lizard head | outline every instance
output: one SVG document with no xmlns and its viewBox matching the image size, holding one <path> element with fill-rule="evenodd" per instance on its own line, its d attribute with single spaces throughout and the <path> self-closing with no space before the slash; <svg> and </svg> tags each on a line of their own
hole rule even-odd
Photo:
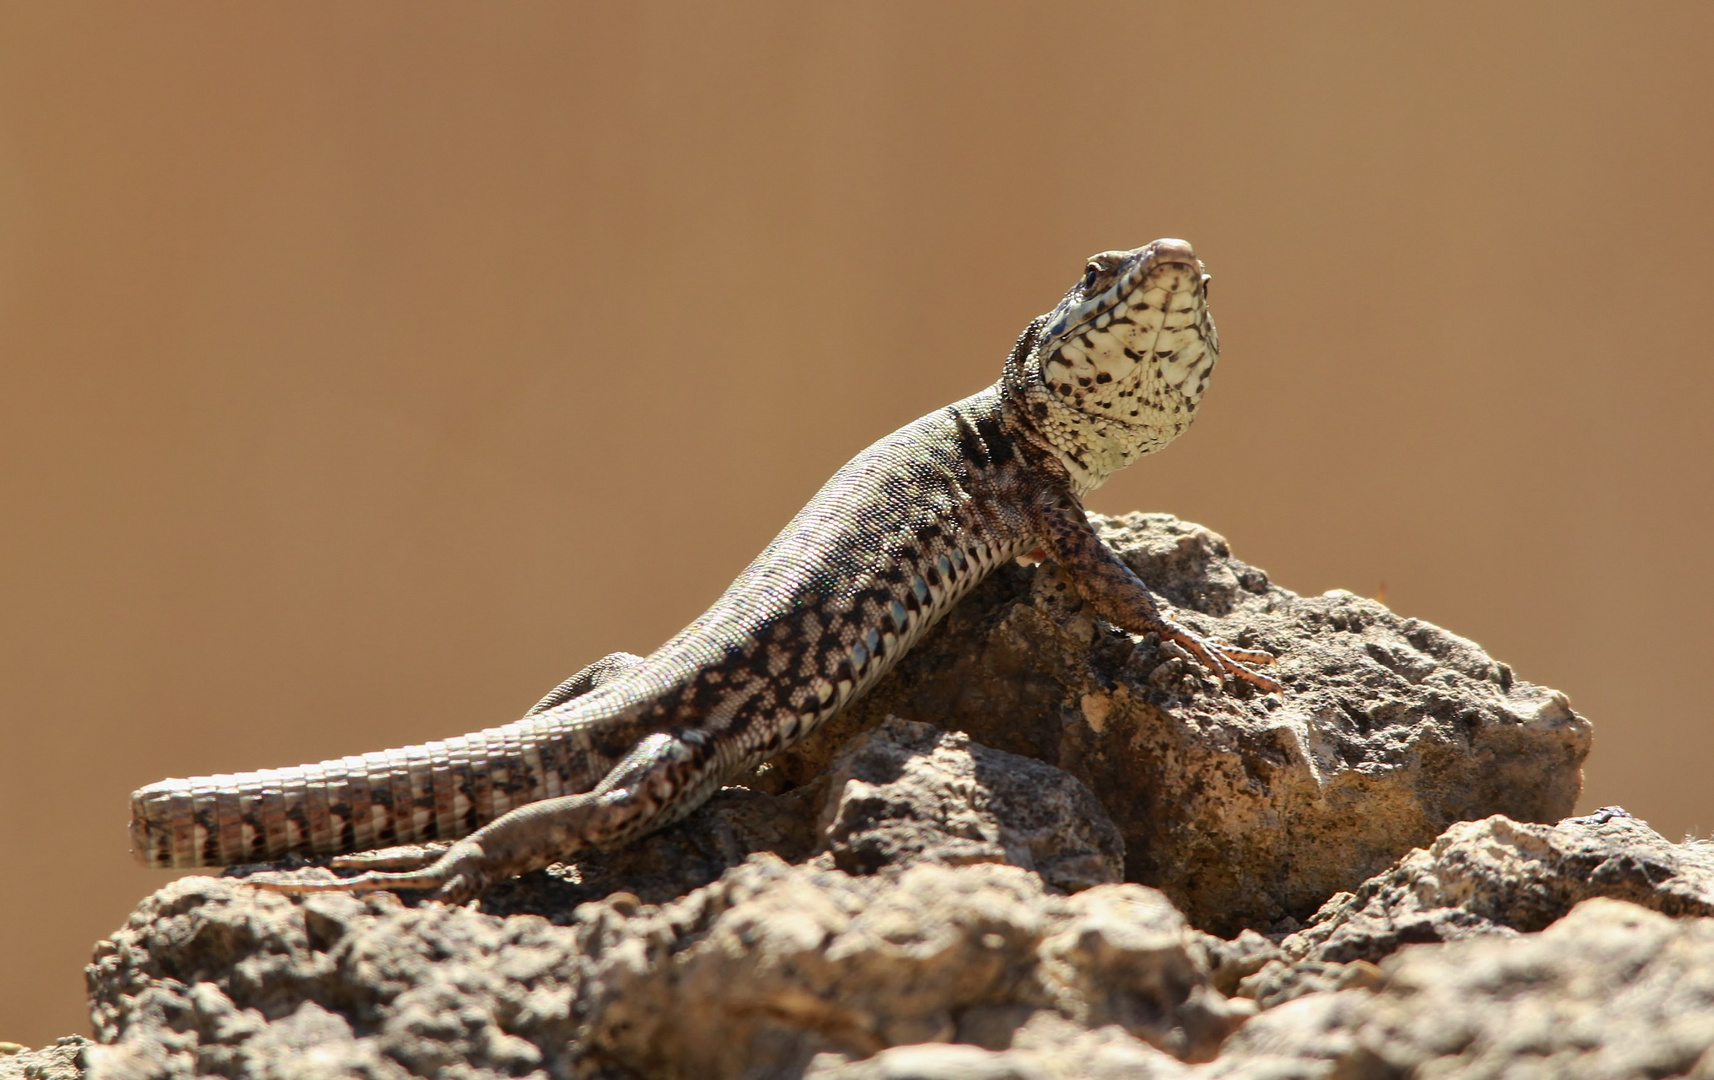
<svg viewBox="0 0 1714 1080">
<path fill-rule="evenodd" d="M 1217 359 L 1219 341 L 1206 303 L 1208 275 L 1187 242 L 1162 238 L 1132 251 L 1106 251 L 1089 259 L 1084 274 L 1053 310 L 1030 323 L 1008 363 L 1003 385 L 1009 397 L 1020 405 L 1019 415 L 1064 464 L 1078 493 L 1092 489 L 1136 458 L 1165 446 L 1189 426 Z"/>
</svg>

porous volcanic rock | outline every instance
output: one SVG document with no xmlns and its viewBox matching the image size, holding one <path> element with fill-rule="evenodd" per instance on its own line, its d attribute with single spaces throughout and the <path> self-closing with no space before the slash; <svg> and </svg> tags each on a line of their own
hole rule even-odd
<svg viewBox="0 0 1714 1080">
<path fill-rule="evenodd" d="M 1058 765 L 1090 787 L 1121 831 L 1126 849 L 1126 879 L 1161 888 L 1197 926 L 1227 935 L 1246 927 L 1290 929 L 1315 912 L 1329 895 L 1354 888 L 1409 849 L 1428 844 L 1454 821 L 1504 814 L 1519 821 L 1553 822 L 1572 812 L 1592 731 L 1559 692 L 1524 682 L 1470 641 L 1344 591 L 1304 598 L 1270 583 L 1263 572 L 1236 559 L 1220 535 L 1164 514 L 1134 514 L 1118 518 L 1090 515 L 1102 537 L 1194 629 L 1241 646 L 1272 651 L 1285 695 L 1263 695 L 1240 683 L 1220 688 L 1153 634 L 1138 640 L 1092 618 L 1051 565 L 1003 568 L 951 613 L 871 695 L 802 745 L 762 769 L 754 782 L 776 792 L 815 782 L 849 736 L 893 714 L 965 732 L 976 742 Z"/>
<path fill-rule="evenodd" d="M 187 877 L 154 895 L 98 954 L 90 974 L 99 1046 L 89 1050 L 94 1076 L 570 1076 L 722 1077 L 795 1075 L 819 1055 L 859 1059 L 891 1046 L 955 1040 L 1003 1044 L 1036 1013 L 1049 1013 L 1079 1030 L 1110 1026 L 1177 1058 L 1205 1061 L 1256 1006 L 1214 990 L 1202 938 L 1157 891 L 1131 884 L 1101 885 L 1068 897 L 1048 891 L 1037 874 L 1002 864 L 916 865 L 894 878 L 787 864 L 760 854 L 683 899 L 653 907 L 622 893 L 583 907 L 569 928 L 532 916 L 502 917 L 431 903 L 408 909 L 392 896 L 317 895 L 300 902 L 221 879 Z"/>
<path fill-rule="evenodd" d="M 1583 901 L 1540 933 L 1502 933 L 1401 949 L 1376 965 L 1361 960 L 1341 967 L 1368 973 L 1263 1010 L 1227 1039 L 1214 1061 L 1186 1063 L 1114 1027 L 1081 1027 L 1042 1012 L 1016 1029 L 1011 1045 L 923 1044 L 893 1048 L 860 1060 L 829 1054 L 816 1059 L 806 1075 L 819 1080 L 1150 1080 L 1393 1080 L 1414 1075 L 1442 1078 L 1552 1077 L 1558 1080 L 1714 1076 L 1714 917 L 1671 918 L 1626 901 L 1600 897 Z M 1483 884 L 1476 888 L 1490 902 L 1501 894 Z"/>
<path fill-rule="evenodd" d="M 962 733 L 946 733 L 931 725 L 895 719 L 853 739 L 835 759 L 827 775 L 828 792 L 820 833 L 827 856 L 818 860 L 854 874 L 927 862 L 955 865 L 976 862 L 1004 862 L 1038 872 L 1047 885 L 1068 892 L 1123 880 L 1123 845 L 1117 829 L 1090 791 L 1064 771 L 1037 761 L 978 745 Z"/>
<path fill-rule="evenodd" d="M 1714 918 L 1673 919 L 1624 901 L 1596 897 L 1579 904 L 1568 915 L 1539 933 L 1409 947 L 1382 962 L 1378 987 L 1308 995 L 1261 1013 L 1226 1043 L 1217 1062 L 1197 1072 L 1213 1077 L 1386 1078 L 1424 1076 L 1454 1080 L 1495 1077 L 1638 1078 L 1714 1076 Z"/>
<path fill-rule="evenodd" d="M 1553 826 L 1516 822 L 1502 816 L 1455 824 L 1425 849 L 1413 850 L 1391 868 L 1350 892 L 1332 896 L 1305 929 L 1282 939 L 1280 952 L 1242 980 L 1237 991 L 1269 1007 L 1314 991 L 1375 984 L 1380 976 L 1374 963 L 1406 946 L 1483 937 L 1513 937 L 1547 928 L 1584 900 L 1597 897 L 1628 901 L 1671 916 L 1714 917 L 1714 846 L 1699 841 L 1672 844 L 1641 821 L 1614 807 L 1585 818 L 1568 818 Z"/>
<path fill-rule="evenodd" d="M 1671 916 L 1714 916 L 1714 847 L 1702 842 L 1671 843 L 1639 819 L 1607 813 L 1588 819 L 1571 818 L 1552 826 L 1517 822 L 1500 815 L 1452 826 L 1426 849 L 1413 850 L 1389 871 L 1367 881 L 1353 893 L 1332 897 L 1308 928 L 1286 939 L 1283 946 L 1292 958 L 1340 961 L 1356 959 L 1378 960 L 1406 944 L 1540 930 L 1567 914 L 1577 903 L 1595 896 L 1626 900 Z"/>
<path fill-rule="evenodd" d="M 1388 1076 L 1483 1045 L 1482 1068 L 1528 1061 L 1529 1041 L 1491 1026 L 1492 1016 L 1531 1022 L 1593 1000 L 1570 967 L 1550 969 L 1539 984 L 1471 974 L 1512 960 L 1432 960 L 1455 949 L 1528 950 L 1557 932 L 1561 950 L 1620 986 L 1639 972 L 1676 973 L 1701 954 L 1706 854 L 1615 815 L 1551 826 L 1574 802 L 1590 730 L 1557 693 L 1527 684 L 1465 640 L 1346 593 L 1300 599 L 1231 557 L 1223 540 L 1202 528 L 1158 515 L 1096 521 L 1108 541 L 1200 631 L 1278 654 L 1284 697 L 1216 685 L 1154 638 L 1134 639 L 1091 620 L 1052 567 L 1006 567 L 972 595 L 852 713 L 655 837 L 501 886 L 464 908 L 382 894 L 283 898 L 226 878 L 186 877 L 146 900 L 88 968 L 97 1045 L 63 1062 L 100 1078 L 195 1077 L 894 1077 Z M 1642 1023 L 1669 1008 L 1709 1010 L 1648 974 L 1619 1014 Z M 1442 1043 L 1399 987 L 1424 1000 L 1462 993 Z M 1611 905 L 1543 928 L 1586 896 L 1618 896 L 1687 920 Z M 1638 1043 L 1583 1035 L 1587 1047 L 1627 1047 L 1619 1057 L 1564 1057 L 1573 1065 L 1646 1059 Z M 1651 1064 L 1686 1062 L 1702 1029 L 1680 1023 L 1683 1036 Z M 1649 928 L 1641 952 L 1614 951 L 1615 926 Z M 1485 1018 L 1483 994 L 1506 1000 Z"/>
<path fill-rule="evenodd" d="M 79 1080 L 83 1075 L 83 1054 L 90 1041 L 80 1036 L 69 1036 L 58 1039 L 54 1045 L 33 1050 L 14 1043 L 0 1043 L 0 1080 Z"/>
</svg>

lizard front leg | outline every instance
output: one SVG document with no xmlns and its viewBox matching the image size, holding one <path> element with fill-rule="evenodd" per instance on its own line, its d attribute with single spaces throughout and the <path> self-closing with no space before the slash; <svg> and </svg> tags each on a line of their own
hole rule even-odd
<svg viewBox="0 0 1714 1080">
<path fill-rule="evenodd" d="M 1272 665 L 1276 660 L 1269 653 L 1240 649 L 1203 637 L 1166 616 L 1146 584 L 1095 534 L 1079 502 L 1066 491 L 1047 491 L 1032 502 L 1029 508 L 1030 523 L 1043 550 L 1059 565 L 1083 599 L 1100 617 L 1129 632 L 1140 634 L 1152 632 L 1183 647 L 1214 676 L 1238 678 L 1266 692 L 1283 692 L 1282 685 L 1249 665 Z"/>
</svg>

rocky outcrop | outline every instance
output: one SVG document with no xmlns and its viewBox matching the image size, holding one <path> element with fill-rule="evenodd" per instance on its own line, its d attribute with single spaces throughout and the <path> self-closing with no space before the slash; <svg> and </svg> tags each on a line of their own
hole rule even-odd
<svg viewBox="0 0 1714 1080">
<path fill-rule="evenodd" d="M 1230 556 L 1219 536 L 1172 518 L 1135 516 L 1101 523 L 1108 540 L 1200 630 L 1279 655 L 1284 698 L 1213 686 L 1172 649 L 1092 622 L 1050 568 L 1007 568 L 975 593 L 858 709 L 669 830 L 624 849 L 507 884 L 467 908 L 328 894 L 297 900 L 250 890 L 234 879 L 185 878 L 147 900 L 89 968 L 98 1045 L 80 1051 L 91 1076 L 1011 1077 L 1404 1076 L 1433 1064 L 1434 1075 L 1671 1075 L 1714 1066 L 1714 991 L 1700 997 L 1713 943 L 1714 860 L 1699 844 L 1672 845 L 1623 812 L 1559 821 L 1574 802 L 1590 730 L 1557 693 L 1527 684 L 1465 640 L 1345 593 L 1297 598 Z"/>
<path fill-rule="evenodd" d="M 83 1052 L 90 1042 L 79 1036 L 60 1038 L 53 1046 L 32 1050 L 15 1043 L 0 1043 L 0 1080 L 77 1080 L 85 1074 Z"/>
<path fill-rule="evenodd" d="M 1539 934 L 1407 949 L 1382 964 L 1377 986 L 1317 993 L 1260 1013 L 1229 1039 L 1214 1062 L 1189 1066 L 1111 1027 L 1093 1030 L 1049 1024 L 1024 1025 L 1014 1046 L 1002 1051 L 954 1043 L 897 1047 L 858 1061 L 820 1058 L 806 1074 L 816 1080 L 1130 1080 L 1277 1080 L 1281 1078 L 1376 1080 L 1422 1075 L 1455 1080 L 1504 1076 L 1569 1078 L 1702 1077 L 1714 1072 L 1714 923 L 1705 918 L 1678 921 L 1623 901 L 1591 898 Z"/>
<path fill-rule="evenodd" d="M 1554 821 L 1572 812 L 1591 731 L 1559 692 L 1528 684 L 1467 640 L 1344 591 L 1299 598 L 1232 556 L 1227 541 L 1207 529 L 1160 514 L 1094 520 L 1107 543 L 1196 630 L 1276 654 L 1285 695 L 1262 695 L 1241 684 L 1218 690 L 1181 654 L 1150 636 L 1138 641 L 1090 618 L 1051 567 L 1007 568 L 960 605 L 863 703 L 762 771 L 775 790 L 812 784 L 851 735 L 893 714 L 964 732 L 979 743 L 1057 765 L 1089 786 L 1122 832 L 1128 879 L 1161 888 L 1194 924 L 1226 935 L 1247 927 L 1295 928 L 1335 892 L 1349 890 L 1409 849 L 1428 844 L 1453 822 L 1501 813 L 1520 821 Z"/>
<path fill-rule="evenodd" d="M 1704 918 L 1676 920 L 1624 901 L 1591 898 L 1541 932 L 1510 938 L 1483 938 L 1405 949 L 1382 963 L 1379 988 L 1307 995 L 1260 1014 L 1223 1047 L 1221 1066 L 1207 1071 L 1218 1076 L 1404 1077 L 1424 1072 L 1446 1078 L 1506 1076 L 1596 1077 L 1714 1076 L 1714 921 Z"/>
<path fill-rule="evenodd" d="M 1286 952 L 1294 958 L 1324 960 L 1380 959 L 1406 944 L 1538 931 L 1566 915 L 1577 903 L 1594 896 L 1623 899 L 1671 916 L 1714 916 L 1714 847 L 1699 843 L 1672 844 L 1634 817 L 1610 810 L 1585 818 L 1569 818 L 1553 826 L 1515 822 L 1502 816 L 1454 825 L 1426 849 L 1413 851 L 1387 872 L 1364 883 L 1356 892 L 1332 897 L 1304 931 L 1285 939 Z"/>
<path fill-rule="evenodd" d="M 800 1070 L 819 1054 L 864 1056 L 887 1046 L 959 1038 L 997 1043 L 1021 1017 L 1046 1009 L 1090 1027 L 1113 1023 L 1180 1056 L 1206 1059 L 1254 1007 L 1213 990 L 1204 938 L 1154 889 L 1117 883 L 1122 862 L 1118 833 L 1087 789 L 1060 770 L 917 723 L 893 721 L 856 739 L 830 771 L 820 854 L 795 867 L 773 853 L 757 854 L 687 896 L 654 906 L 625 891 L 550 916 L 502 916 L 430 903 L 409 909 L 391 895 L 314 897 L 300 903 L 225 880 L 189 877 L 152 897 L 96 959 L 91 984 L 103 1068 L 143 1075 L 259 1074 L 295 1045 L 330 1075 L 381 1069 L 388 1061 L 420 1076 L 454 1063 L 496 1076 L 541 1070 L 563 1076 L 602 1061 L 645 1076 L 742 1076 L 757 1059 Z M 727 796 L 693 835 L 741 836 L 760 796 Z"/>
<path fill-rule="evenodd" d="M 1053 766 L 976 744 L 962 733 L 946 733 L 929 725 L 890 719 L 872 736 L 859 736 L 835 759 L 827 775 L 829 797 L 820 830 L 827 856 L 819 861 L 853 874 L 872 874 L 881 869 L 927 862 L 949 865 L 1001 861 L 1036 872 L 1049 887 L 1067 892 L 1123 880 L 1123 843 L 1118 831 L 1100 804 L 1083 784 Z"/>
<path fill-rule="evenodd" d="M 1377 962 L 1407 946 L 1482 938 L 1514 938 L 1541 930 L 1567 915 L 1579 902 L 1596 897 L 1626 901 L 1671 916 L 1714 917 L 1714 848 L 1698 843 L 1672 844 L 1624 811 L 1610 808 L 1587 818 L 1569 818 L 1553 826 L 1515 822 L 1502 816 L 1456 824 L 1427 848 L 1413 851 L 1353 892 L 1334 895 L 1303 931 L 1284 937 L 1278 954 L 1238 984 L 1238 991 L 1267 1007 L 1322 990 L 1380 984 Z"/>
</svg>

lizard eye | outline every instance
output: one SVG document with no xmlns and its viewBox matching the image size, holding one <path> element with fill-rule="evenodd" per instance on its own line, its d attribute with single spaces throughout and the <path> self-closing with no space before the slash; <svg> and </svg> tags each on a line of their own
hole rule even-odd
<svg viewBox="0 0 1714 1080">
<path fill-rule="evenodd" d="M 1105 252 L 1089 258 L 1081 284 L 1085 296 L 1107 286 L 1118 268 L 1123 263 L 1123 253 L 1113 252 Z"/>
</svg>

